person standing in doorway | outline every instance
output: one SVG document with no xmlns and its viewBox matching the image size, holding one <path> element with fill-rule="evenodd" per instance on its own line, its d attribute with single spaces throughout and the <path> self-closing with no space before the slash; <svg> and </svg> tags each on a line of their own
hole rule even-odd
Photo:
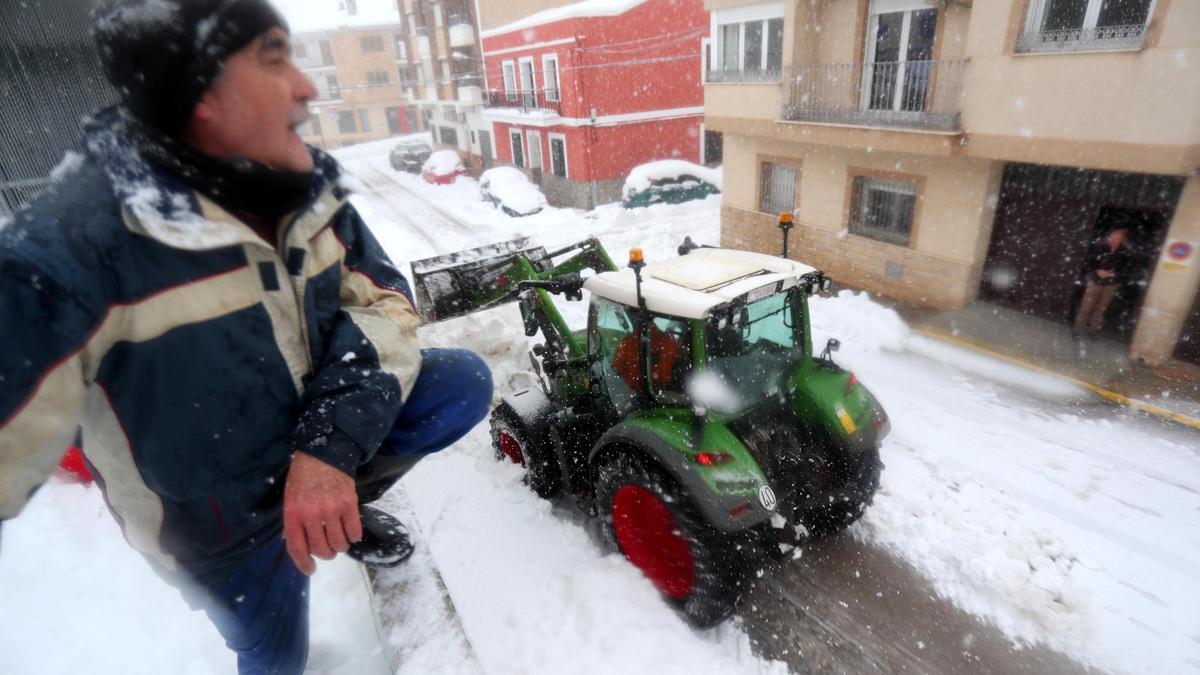
<svg viewBox="0 0 1200 675">
<path fill-rule="evenodd" d="M 1128 275 L 1133 251 L 1128 240 L 1128 228 L 1118 227 L 1091 243 L 1085 263 L 1086 288 L 1074 321 L 1073 336 L 1077 341 L 1085 335 L 1094 336 L 1101 327 L 1109 306 Z"/>
</svg>

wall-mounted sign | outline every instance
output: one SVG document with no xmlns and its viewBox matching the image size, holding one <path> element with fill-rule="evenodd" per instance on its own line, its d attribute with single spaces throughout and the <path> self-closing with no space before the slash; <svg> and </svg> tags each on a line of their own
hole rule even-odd
<svg viewBox="0 0 1200 675">
<path fill-rule="evenodd" d="M 1197 251 L 1200 247 L 1200 242 L 1194 242 L 1176 239 L 1169 239 L 1164 247 L 1159 266 L 1161 270 L 1173 272 L 1185 271 L 1192 267 L 1197 257 Z"/>
</svg>

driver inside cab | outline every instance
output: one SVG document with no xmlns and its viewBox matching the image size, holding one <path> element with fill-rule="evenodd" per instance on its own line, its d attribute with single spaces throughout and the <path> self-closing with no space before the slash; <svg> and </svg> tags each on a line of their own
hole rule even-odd
<svg viewBox="0 0 1200 675">
<path fill-rule="evenodd" d="M 651 377 L 653 385 L 658 389 L 679 389 L 676 374 L 676 365 L 685 366 L 686 359 L 680 360 L 683 349 L 676 338 L 668 332 L 662 330 L 651 322 L 650 329 Z M 643 387 L 643 373 L 638 357 L 639 350 L 640 330 L 636 329 L 620 340 L 613 356 L 613 368 L 633 391 L 641 391 Z"/>
</svg>

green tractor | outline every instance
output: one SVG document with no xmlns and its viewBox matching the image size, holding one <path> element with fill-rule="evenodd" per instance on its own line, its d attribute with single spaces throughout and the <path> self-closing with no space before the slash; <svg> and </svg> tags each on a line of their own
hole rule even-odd
<svg viewBox="0 0 1200 675">
<path fill-rule="evenodd" d="M 877 490 L 881 468 L 879 444 L 891 428 L 884 410 L 855 376 L 832 363 L 835 339 L 816 357 L 811 342 L 808 297 L 830 286 L 824 274 L 798 262 L 755 253 L 685 244 L 679 257 L 645 265 L 637 248 L 631 251 L 629 268 L 621 271 L 594 238 L 549 253 L 525 240 L 413 263 L 419 305 L 425 320 L 438 320 L 517 299 L 527 335 L 544 338 L 529 354 L 541 386 L 506 394 L 490 416 L 496 458 L 524 465 L 531 490 L 548 499 L 565 494 L 586 513 L 600 518 L 608 542 L 624 554 L 694 626 L 711 626 L 727 617 L 764 559 L 798 555 L 807 539 L 837 533 L 859 518 Z M 551 295 L 581 301 L 584 289 L 590 293 L 587 330 L 570 331 Z"/>
</svg>

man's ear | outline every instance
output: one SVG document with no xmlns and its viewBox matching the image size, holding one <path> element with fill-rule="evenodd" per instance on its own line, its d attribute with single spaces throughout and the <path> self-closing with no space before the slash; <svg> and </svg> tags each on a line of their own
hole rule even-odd
<svg viewBox="0 0 1200 675">
<path fill-rule="evenodd" d="M 193 121 L 204 122 L 210 122 L 217 117 L 219 110 L 219 104 L 210 87 L 209 89 L 205 91 L 193 109 L 192 115 Z"/>
</svg>

